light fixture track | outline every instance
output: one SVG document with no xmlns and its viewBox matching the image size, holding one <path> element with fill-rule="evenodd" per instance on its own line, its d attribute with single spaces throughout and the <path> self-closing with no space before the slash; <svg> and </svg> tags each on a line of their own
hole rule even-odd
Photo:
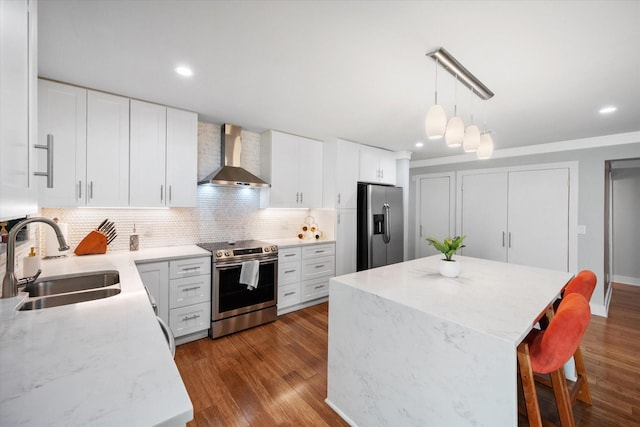
<svg viewBox="0 0 640 427">
<path fill-rule="evenodd" d="M 426 55 L 431 57 L 438 63 L 444 67 L 449 73 L 456 77 L 468 88 L 479 97 L 484 100 L 488 100 L 494 96 L 494 93 L 478 79 L 468 70 L 454 57 L 446 50 L 442 46 L 436 49 L 427 53 Z"/>
</svg>

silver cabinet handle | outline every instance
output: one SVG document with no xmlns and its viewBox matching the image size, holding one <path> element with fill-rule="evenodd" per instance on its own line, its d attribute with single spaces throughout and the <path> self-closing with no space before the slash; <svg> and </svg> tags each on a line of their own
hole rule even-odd
<svg viewBox="0 0 640 427">
<path fill-rule="evenodd" d="M 303 203 L 303 192 L 301 192 L 300 195 L 300 203 Z"/>
<path fill-rule="evenodd" d="M 168 343 L 170 352 L 171 352 L 172 357 L 175 357 L 175 349 L 176 351 L 175 339 L 171 330 L 167 324 L 159 317 L 157 316 L 158 323 L 159 323 L 162 331 Z"/>
<path fill-rule="evenodd" d="M 200 287 L 201 286 L 196 286 L 194 287 L 184 288 L 183 287 L 182 292 L 186 292 L 194 290 L 198 290 Z"/>
<path fill-rule="evenodd" d="M 78 199 L 81 200 L 82 198 L 82 180 L 79 180 L 78 187 Z"/>
<path fill-rule="evenodd" d="M 505 247 L 505 233 L 503 230 L 502 235 L 502 247 Z"/>
<path fill-rule="evenodd" d="M 34 172 L 34 176 L 43 176 L 47 177 L 47 188 L 53 188 L 53 179 L 54 157 L 53 149 L 54 142 L 54 138 L 53 134 L 47 134 L 47 141 L 46 145 L 34 145 L 34 148 L 39 149 L 43 149 L 47 150 L 47 168 L 46 172 Z"/>
<path fill-rule="evenodd" d="M 287 274 L 296 272 L 295 268 L 294 270 L 287 270 L 283 272 L 283 274 Z"/>
<path fill-rule="evenodd" d="M 93 181 L 90 181 L 89 190 L 89 198 L 92 199 L 93 199 Z"/>
<path fill-rule="evenodd" d="M 164 194 L 163 196 L 164 190 L 163 185 L 161 185 L 160 188 L 160 201 L 163 202 L 164 198 Z"/>
<path fill-rule="evenodd" d="M 321 265 L 317 265 L 313 268 L 317 268 L 316 269 L 325 267 L 325 265 L 323 264 Z"/>
<path fill-rule="evenodd" d="M 320 289 L 326 286 L 324 285 L 318 285 L 313 288 L 315 289 Z"/>
<path fill-rule="evenodd" d="M 288 292 L 284 294 L 285 297 L 288 296 L 292 295 L 296 293 L 295 291 L 290 291 L 292 292 Z"/>
<path fill-rule="evenodd" d="M 341 195 L 342 194 L 338 193 L 337 200 L 338 205 L 342 204 L 341 203 Z"/>
<path fill-rule="evenodd" d="M 296 203 L 299 203 L 299 194 L 297 191 L 296 196 Z"/>
<path fill-rule="evenodd" d="M 181 320 L 185 321 L 194 320 L 200 317 L 200 315 L 194 315 L 192 316 L 186 316 Z"/>
<path fill-rule="evenodd" d="M 172 200 L 172 185 L 169 185 L 169 202 L 173 201 Z"/>
<path fill-rule="evenodd" d="M 316 254 L 320 254 L 325 252 L 325 250 L 316 250 L 315 252 Z"/>
<path fill-rule="evenodd" d="M 384 171 L 382 168 L 380 171 L 380 178 L 384 178 Z"/>
<path fill-rule="evenodd" d="M 508 247 L 511 248 L 512 246 L 512 241 L 511 232 L 509 232 L 508 235 Z"/>
<path fill-rule="evenodd" d="M 183 267 L 182 270 L 184 272 L 196 271 L 200 269 L 202 267 L 198 266 L 194 266 L 196 267 Z"/>
<path fill-rule="evenodd" d="M 288 257 L 294 256 L 297 254 L 293 253 L 288 253 L 290 254 L 286 254 L 283 256 Z"/>
</svg>

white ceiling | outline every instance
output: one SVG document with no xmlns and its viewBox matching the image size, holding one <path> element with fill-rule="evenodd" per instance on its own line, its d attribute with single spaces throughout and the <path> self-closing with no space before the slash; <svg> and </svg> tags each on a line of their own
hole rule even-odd
<svg viewBox="0 0 640 427">
<path fill-rule="evenodd" d="M 424 53 L 442 45 L 496 94 L 486 105 L 487 128 L 494 131 L 495 150 L 500 149 L 640 130 L 640 1 L 327 1 L 47 0 L 38 2 L 40 76 L 199 112 L 201 120 L 219 124 L 229 122 L 258 133 L 270 128 L 320 139 L 338 137 L 395 150 L 414 150 L 413 160 L 460 154 L 462 149 L 446 149 L 444 141 L 426 142 L 424 119 L 433 99 L 435 62 Z M 466 124 L 472 109 L 477 122 L 482 122 L 484 104 L 461 85 L 458 91 L 458 107 Z M 452 113 L 454 78 L 439 68 L 439 101 Z M 190 80 L 177 76 L 172 69 L 181 63 L 191 66 L 195 74 Z M 609 104 L 618 106 L 617 113 L 600 117 L 597 109 Z M 425 141 L 425 148 L 415 149 L 416 141 Z"/>
</svg>

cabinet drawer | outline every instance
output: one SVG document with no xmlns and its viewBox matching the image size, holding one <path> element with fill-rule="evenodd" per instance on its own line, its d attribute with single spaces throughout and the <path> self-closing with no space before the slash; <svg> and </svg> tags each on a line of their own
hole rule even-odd
<svg viewBox="0 0 640 427">
<path fill-rule="evenodd" d="M 304 281 L 321 277 L 332 276 L 335 274 L 335 257 L 331 256 L 326 256 L 328 257 L 316 258 L 302 261 L 302 280 Z"/>
<path fill-rule="evenodd" d="M 302 287 L 302 302 L 305 302 L 311 300 L 329 295 L 329 278 L 327 277 L 303 282 Z"/>
<path fill-rule="evenodd" d="M 295 283 L 300 281 L 301 274 L 300 270 L 301 266 L 300 262 L 290 262 L 286 263 L 283 263 L 278 266 L 278 285 L 283 286 L 288 284 Z"/>
<path fill-rule="evenodd" d="M 328 256 L 335 254 L 335 244 L 324 244 L 322 245 L 315 245 L 304 247 L 302 249 L 302 258 L 305 259 Z"/>
<path fill-rule="evenodd" d="M 277 304 L 278 308 L 285 308 L 299 303 L 301 302 L 300 283 L 295 283 L 293 284 L 279 287 L 278 294 L 278 302 Z"/>
<path fill-rule="evenodd" d="M 210 312 L 210 304 L 207 302 L 170 310 L 170 319 L 169 323 L 175 337 L 177 337 L 195 332 L 201 331 L 210 328 L 211 319 Z"/>
<path fill-rule="evenodd" d="M 211 274 L 211 258 L 207 256 L 204 257 L 192 258 L 187 259 L 175 260 L 170 261 L 169 265 L 170 273 L 170 279 L 180 278 L 193 276 Z"/>
<path fill-rule="evenodd" d="M 210 301 L 211 285 L 211 275 L 204 275 L 170 280 L 169 291 L 169 305 L 171 309 L 193 304 Z"/>
<path fill-rule="evenodd" d="M 280 263 L 298 261 L 301 259 L 301 250 L 298 246 L 293 248 L 289 248 L 279 249 L 278 258 Z"/>
</svg>

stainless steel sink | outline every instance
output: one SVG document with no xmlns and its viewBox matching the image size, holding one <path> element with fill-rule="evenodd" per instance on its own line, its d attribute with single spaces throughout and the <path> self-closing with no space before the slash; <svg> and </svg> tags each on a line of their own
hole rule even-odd
<svg viewBox="0 0 640 427">
<path fill-rule="evenodd" d="M 101 271 L 44 278 L 26 286 L 25 291 L 28 292 L 30 297 L 36 297 L 54 295 L 71 292 L 83 291 L 106 287 L 120 283 L 118 271 L 111 270 L 109 271 Z"/>
<path fill-rule="evenodd" d="M 117 270 L 109 270 L 44 278 L 26 286 L 25 291 L 29 293 L 29 297 L 19 309 L 20 311 L 40 309 L 89 301 L 110 297 L 121 293 L 119 274 Z"/>
<path fill-rule="evenodd" d="M 88 301 L 106 298 L 119 294 L 122 290 L 118 287 L 112 287 L 103 289 L 55 295 L 28 300 L 19 308 L 20 311 L 41 309 L 46 308 L 72 304 Z"/>
</svg>

